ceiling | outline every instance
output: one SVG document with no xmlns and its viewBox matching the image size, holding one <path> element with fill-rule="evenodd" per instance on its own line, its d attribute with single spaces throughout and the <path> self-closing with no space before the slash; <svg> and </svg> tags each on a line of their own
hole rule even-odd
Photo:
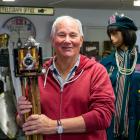
<svg viewBox="0 0 140 140">
<path fill-rule="evenodd" d="M 1 1 L 3 0 L 0 0 L 0 5 L 17 6 L 31 6 L 42 7 L 46 7 L 63 8 L 68 8 L 85 9 L 105 9 L 126 10 L 140 10 L 140 7 L 134 7 L 133 4 L 133 0 L 16 0 L 16 2 L 10 2 L 6 3 Z"/>
</svg>

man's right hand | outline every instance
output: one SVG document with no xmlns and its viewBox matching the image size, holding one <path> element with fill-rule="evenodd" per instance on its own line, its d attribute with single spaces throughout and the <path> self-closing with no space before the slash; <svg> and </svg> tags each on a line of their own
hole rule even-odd
<svg viewBox="0 0 140 140">
<path fill-rule="evenodd" d="M 27 100 L 28 99 L 24 96 L 20 96 L 17 101 L 17 114 L 18 112 L 17 119 L 17 123 L 21 126 L 23 123 L 24 119 L 24 115 L 25 113 L 29 113 L 31 111 L 32 107 L 31 102 Z"/>
</svg>

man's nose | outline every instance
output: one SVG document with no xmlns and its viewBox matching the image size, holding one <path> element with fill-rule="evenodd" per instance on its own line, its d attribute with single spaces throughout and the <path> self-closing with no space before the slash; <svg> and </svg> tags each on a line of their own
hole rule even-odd
<svg viewBox="0 0 140 140">
<path fill-rule="evenodd" d="M 71 40 L 69 35 L 68 34 L 65 38 L 65 42 L 70 42 L 70 40 Z"/>
<path fill-rule="evenodd" d="M 112 36 L 111 34 L 110 39 L 113 40 L 114 38 L 113 34 Z"/>
</svg>

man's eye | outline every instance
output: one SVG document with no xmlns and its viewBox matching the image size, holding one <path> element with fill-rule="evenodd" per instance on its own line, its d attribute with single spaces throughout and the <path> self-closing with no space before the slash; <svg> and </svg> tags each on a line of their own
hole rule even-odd
<svg viewBox="0 0 140 140">
<path fill-rule="evenodd" d="M 59 37 L 65 37 L 65 35 L 63 34 L 58 34 Z"/>
<path fill-rule="evenodd" d="M 75 34 L 71 34 L 70 36 L 73 38 L 77 37 L 79 35 Z"/>
</svg>

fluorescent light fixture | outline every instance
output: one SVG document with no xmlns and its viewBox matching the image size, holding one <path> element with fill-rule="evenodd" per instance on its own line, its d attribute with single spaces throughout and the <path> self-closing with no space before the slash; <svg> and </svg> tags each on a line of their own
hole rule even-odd
<svg viewBox="0 0 140 140">
<path fill-rule="evenodd" d="M 140 6 L 140 0 L 134 0 L 134 1 L 133 5 L 136 6 Z"/>
<path fill-rule="evenodd" d="M 16 0 L 1 0 L 4 2 L 14 2 Z"/>
</svg>

